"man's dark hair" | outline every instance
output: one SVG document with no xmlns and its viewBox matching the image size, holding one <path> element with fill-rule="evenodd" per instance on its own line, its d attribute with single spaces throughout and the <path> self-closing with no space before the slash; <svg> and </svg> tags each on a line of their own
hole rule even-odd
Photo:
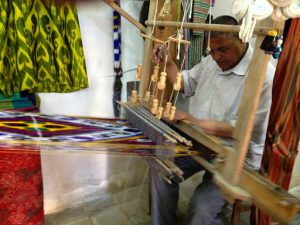
<svg viewBox="0 0 300 225">
<path fill-rule="evenodd" d="M 214 24 L 231 25 L 239 25 L 239 22 L 233 17 L 226 15 L 222 16 L 220 16 L 214 19 L 211 23 Z M 217 37 L 223 35 L 229 35 L 233 36 L 239 39 L 238 32 L 233 32 L 215 31 L 211 31 L 210 36 L 213 37 Z"/>
</svg>

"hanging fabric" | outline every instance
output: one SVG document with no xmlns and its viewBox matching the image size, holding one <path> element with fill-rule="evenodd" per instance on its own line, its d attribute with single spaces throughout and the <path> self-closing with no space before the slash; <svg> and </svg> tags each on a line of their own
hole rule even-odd
<svg viewBox="0 0 300 225">
<path fill-rule="evenodd" d="M 48 0 L 35 0 L 21 1 L 8 0 L 0 2 L 1 17 L 0 18 L 0 79 L 0 90 L 6 97 L 14 93 L 25 90 L 31 90 L 41 92 L 70 92 L 82 89 L 88 86 L 83 49 L 80 30 L 78 21 L 76 5 L 69 2 L 55 2 Z"/>
<path fill-rule="evenodd" d="M 288 190 L 295 161 L 298 151 L 297 149 L 300 135 L 300 57 L 300 19 L 293 19 L 284 42 L 283 50 L 279 59 L 273 84 L 273 93 L 271 110 L 264 152 L 262 161 L 261 174 L 266 177 L 271 181 L 286 190 Z M 268 225 L 272 224 L 271 218 L 258 209 L 253 206 L 252 215 L 252 224 L 263 225 Z"/>
<path fill-rule="evenodd" d="M 203 48 L 202 50 L 203 42 L 203 30 L 193 30 L 190 36 L 191 44 L 189 52 L 189 62 L 188 69 L 192 68 L 194 66 L 200 62 L 203 54 Z M 210 6 L 210 0 L 193 0 L 193 1 L 192 22 L 197 23 L 203 23 L 205 22 L 208 15 L 209 10 Z"/>
<path fill-rule="evenodd" d="M 113 27 L 114 47 L 114 63 L 115 79 L 113 91 L 113 100 L 114 116 L 119 118 L 120 114 L 120 105 L 116 102 L 121 100 L 122 83 L 121 79 L 123 74 L 122 72 L 121 61 L 121 17 L 119 13 L 115 10 L 113 10 Z M 119 5 L 119 1 L 114 2 Z"/>
</svg>

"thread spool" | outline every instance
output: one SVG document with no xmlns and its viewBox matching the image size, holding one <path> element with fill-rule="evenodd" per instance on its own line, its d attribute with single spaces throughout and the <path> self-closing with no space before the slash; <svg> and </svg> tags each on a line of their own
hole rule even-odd
<svg viewBox="0 0 300 225">
<path fill-rule="evenodd" d="M 181 85 L 182 77 L 183 76 L 182 73 L 178 72 L 176 77 L 176 81 L 173 86 L 174 90 L 179 91 L 181 89 Z"/>
<path fill-rule="evenodd" d="M 159 90 L 163 90 L 166 86 L 166 79 L 167 73 L 165 72 L 161 72 L 160 77 L 160 79 L 157 85 L 157 87 Z"/>
<path fill-rule="evenodd" d="M 154 71 L 152 76 L 151 77 L 151 81 L 155 83 L 158 81 L 159 70 L 159 66 L 157 64 L 154 68 Z"/>
<path fill-rule="evenodd" d="M 131 94 L 131 101 L 132 103 L 136 103 L 138 99 L 137 91 L 135 90 L 133 90 Z"/>
<path fill-rule="evenodd" d="M 158 106 L 158 112 L 157 110 L 156 118 L 160 120 L 162 117 L 164 108 L 160 106 L 159 108 Z"/>
<path fill-rule="evenodd" d="M 144 102 L 148 103 L 150 101 L 150 97 L 151 93 L 150 91 L 146 91 L 144 98 Z"/>
<path fill-rule="evenodd" d="M 174 120 L 176 111 L 176 107 L 174 106 L 171 107 L 171 112 L 169 118 L 170 121 Z"/>
<path fill-rule="evenodd" d="M 171 108 L 172 104 L 171 102 L 167 102 L 164 110 L 164 117 L 169 118 L 171 112 Z"/>
<path fill-rule="evenodd" d="M 153 115 L 157 115 L 156 114 L 158 110 L 158 99 L 153 99 L 152 105 L 151 112 Z"/>
<path fill-rule="evenodd" d="M 138 64 L 137 69 L 136 76 L 136 80 L 140 81 L 141 80 L 142 70 L 142 64 Z"/>
<path fill-rule="evenodd" d="M 142 95 L 138 95 L 138 101 L 141 105 L 143 103 L 143 99 Z"/>
</svg>

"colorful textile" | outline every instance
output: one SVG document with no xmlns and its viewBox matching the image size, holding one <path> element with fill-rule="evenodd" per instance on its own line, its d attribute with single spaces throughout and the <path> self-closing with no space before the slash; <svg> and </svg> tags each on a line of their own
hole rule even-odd
<svg viewBox="0 0 300 225">
<path fill-rule="evenodd" d="M 300 19 L 293 19 L 285 39 L 283 50 L 279 59 L 273 85 L 273 97 L 265 148 L 262 162 L 261 173 L 271 181 L 287 190 L 289 189 L 289 185 L 295 161 L 300 134 L 300 57 Z M 259 210 L 256 209 L 252 211 L 252 216 L 253 222 L 250 224 L 268 225 L 272 223 L 271 218 Z"/>
<path fill-rule="evenodd" d="M 21 91 L 23 92 L 18 92 L 9 97 L 7 97 L 3 96 L 0 92 L 0 111 L 7 110 L 12 110 L 32 112 L 37 112 L 38 110 L 36 98 L 36 94 L 28 91 Z"/>
<path fill-rule="evenodd" d="M 24 140 L 47 141 L 68 141 L 73 142 L 96 141 L 124 141 L 124 144 L 128 140 L 132 141 L 135 140 L 139 143 L 143 143 L 140 141 L 144 138 L 139 130 L 127 126 L 127 122 L 124 120 L 102 119 L 87 119 L 55 115 L 47 115 L 31 113 L 9 112 L 0 112 L 0 140 Z M 145 140 L 148 144 L 150 142 Z"/>
<path fill-rule="evenodd" d="M 40 154 L 28 154 L 18 153 L 25 149 L 23 149 L 9 147 L 9 153 L 0 153 L 0 225 L 44 225 L 43 197 L 43 190 L 41 169 Z"/>
<path fill-rule="evenodd" d="M 196 23 L 203 23 L 206 21 L 208 13 L 210 6 L 210 0 L 193 0 L 194 5 L 193 6 L 193 22 Z M 201 30 L 193 30 L 193 35 L 202 35 L 203 31 Z"/>
<path fill-rule="evenodd" d="M 173 152 L 174 148 L 169 146 L 157 146 L 143 135 L 140 130 L 131 127 L 126 120 L 106 119 L 84 118 L 71 117 L 56 115 L 44 115 L 35 113 L 5 112 L 0 112 L 0 152 L 5 152 L 12 147 L 22 147 L 27 151 L 31 149 L 31 145 L 38 146 L 40 151 L 75 151 L 90 154 L 105 153 L 112 154 L 129 154 L 147 156 L 161 155 L 173 157 Z"/>
<path fill-rule="evenodd" d="M 121 79 L 123 74 L 122 75 L 121 58 L 121 17 L 119 13 L 115 10 L 113 10 L 113 18 L 114 46 L 114 69 L 116 77 L 115 78 L 113 93 L 113 100 L 114 116 L 119 118 L 120 114 L 120 105 L 116 102 L 121 100 L 122 83 Z M 119 1 L 116 1 L 117 4 L 119 4 Z"/>
<path fill-rule="evenodd" d="M 143 136 L 140 131 L 132 127 L 124 120 L 92 118 L 81 118 L 53 115 L 45 115 L 34 113 L 27 113 L 7 111 L 2 111 L 0 114 L 0 225 L 40 225 L 44 224 L 43 205 L 42 180 L 40 158 L 40 152 L 49 152 L 53 154 L 64 154 L 73 152 L 87 154 L 114 154 L 148 156 L 171 154 L 173 149 L 167 145 L 165 150 L 162 146 L 157 146 L 151 141 Z"/>
<path fill-rule="evenodd" d="M 190 69 L 201 61 L 201 58 L 203 54 L 203 48 L 202 50 L 203 42 L 203 31 L 201 30 L 193 30 L 190 37 L 191 45 L 189 51 L 189 55 L 188 60 L 189 58 L 189 64 L 187 69 Z M 193 5 L 192 22 L 197 23 L 203 23 L 205 22 L 208 15 L 209 10 L 210 6 L 210 1 L 208 0 L 193 0 Z"/>
<path fill-rule="evenodd" d="M 25 90 L 31 90 L 41 92 L 70 92 L 85 88 L 88 86 L 82 43 L 77 14 L 76 5 L 65 2 L 60 4 L 55 4 L 48 0 L 35 0 L 21 1 L 8 0 L 0 2 L 1 15 L 0 20 L 0 90 L 5 96 L 9 96 L 17 92 Z"/>
</svg>

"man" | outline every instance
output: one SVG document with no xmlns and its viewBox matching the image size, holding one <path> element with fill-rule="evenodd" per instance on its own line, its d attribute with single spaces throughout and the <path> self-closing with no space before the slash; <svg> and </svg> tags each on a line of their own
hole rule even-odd
<svg viewBox="0 0 300 225">
<path fill-rule="evenodd" d="M 237 117 L 237 112 L 248 72 L 249 66 L 253 51 L 252 47 L 247 43 L 243 43 L 238 37 L 238 33 L 211 32 L 210 42 L 211 54 L 202 60 L 203 61 L 188 71 L 183 71 L 182 90 L 185 97 L 193 96 L 191 100 L 191 110 L 190 114 L 183 112 L 176 112 L 175 120 L 188 120 L 208 133 L 222 137 L 225 143 L 230 144 L 230 140 Z M 190 203 L 185 222 L 186 225 L 212 225 L 220 223 L 219 215 L 225 203 L 225 201 L 219 189 L 212 180 L 210 174 L 206 172 L 204 176 L 203 181 L 196 189 Z M 165 180 L 155 168 L 152 168 L 151 178 L 152 184 L 152 225 L 177 225 L 176 215 L 179 187 L 177 183 L 169 184 Z M 269 63 L 257 113 L 246 162 L 246 166 L 258 171 L 263 150 L 271 101 L 272 81 L 275 70 L 273 66 Z M 182 169 L 185 179 L 197 172 L 204 169 L 190 157 L 177 157 L 174 161 L 178 167 Z M 174 61 L 168 56 L 167 66 L 166 70 L 171 82 L 175 81 L 178 69 Z M 222 16 L 215 19 L 212 23 L 219 24 L 238 25 L 238 22 L 233 18 L 229 16 Z M 154 63 L 159 61 L 158 55 L 159 47 L 155 47 L 153 57 Z"/>
</svg>

